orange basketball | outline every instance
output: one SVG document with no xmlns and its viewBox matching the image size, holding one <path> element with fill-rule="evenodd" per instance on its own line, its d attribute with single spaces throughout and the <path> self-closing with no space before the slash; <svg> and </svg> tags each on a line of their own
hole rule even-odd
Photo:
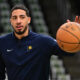
<svg viewBox="0 0 80 80">
<path fill-rule="evenodd" d="M 66 22 L 68 23 L 63 23 L 65 24 L 61 25 L 57 32 L 56 37 L 57 42 L 60 48 L 65 51 L 68 52 L 75 53 L 73 52 L 78 52 L 80 49 L 80 24 L 79 24 L 75 22 Z"/>
</svg>

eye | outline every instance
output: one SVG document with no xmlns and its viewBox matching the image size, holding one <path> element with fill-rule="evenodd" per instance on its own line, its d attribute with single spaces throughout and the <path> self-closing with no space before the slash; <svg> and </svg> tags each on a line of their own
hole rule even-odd
<svg viewBox="0 0 80 80">
<path fill-rule="evenodd" d="M 23 19 L 26 17 L 23 17 L 25 16 L 21 17 Z"/>
<path fill-rule="evenodd" d="M 23 19 L 26 17 L 23 15 L 21 15 L 20 18 Z"/>
<path fill-rule="evenodd" d="M 12 19 L 15 20 L 18 18 L 15 16 L 13 16 Z"/>
</svg>

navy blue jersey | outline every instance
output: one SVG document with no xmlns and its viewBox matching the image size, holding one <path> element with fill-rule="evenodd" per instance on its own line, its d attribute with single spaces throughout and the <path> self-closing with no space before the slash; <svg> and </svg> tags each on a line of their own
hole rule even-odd
<svg viewBox="0 0 80 80">
<path fill-rule="evenodd" d="M 28 36 L 21 39 L 22 40 L 17 39 L 14 35 L 14 33 L 11 33 L 5 36 L 0 37 L 0 80 L 4 80 L 5 76 L 4 77 L 5 72 L 5 68 L 6 66 L 6 71 L 8 76 L 8 80 L 48 80 L 49 74 L 50 62 L 50 58 L 52 54 L 57 55 L 61 53 L 62 52 L 58 46 L 56 40 L 49 36 L 45 36 L 40 34 L 35 33 L 31 31 L 30 31 Z"/>
</svg>

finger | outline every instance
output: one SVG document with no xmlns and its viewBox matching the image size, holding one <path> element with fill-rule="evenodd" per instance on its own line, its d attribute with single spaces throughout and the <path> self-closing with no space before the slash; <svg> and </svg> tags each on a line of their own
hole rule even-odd
<svg viewBox="0 0 80 80">
<path fill-rule="evenodd" d="M 78 23 L 80 23 L 80 17 L 79 15 Z"/>
<path fill-rule="evenodd" d="M 71 22 L 68 18 L 67 22 Z"/>
<path fill-rule="evenodd" d="M 78 22 L 78 16 L 75 17 L 75 22 Z"/>
</svg>

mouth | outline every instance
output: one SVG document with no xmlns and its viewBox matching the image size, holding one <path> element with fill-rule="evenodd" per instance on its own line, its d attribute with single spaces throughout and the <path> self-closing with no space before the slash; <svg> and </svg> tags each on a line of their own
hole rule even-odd
<svg viewBox="0 0 80 80">
<path fill-rule="evenodd" d="M 19 25 L 15 27 L 19 30 L 20 30 L 24 27 L 20 25 Z"/>
</svg>

